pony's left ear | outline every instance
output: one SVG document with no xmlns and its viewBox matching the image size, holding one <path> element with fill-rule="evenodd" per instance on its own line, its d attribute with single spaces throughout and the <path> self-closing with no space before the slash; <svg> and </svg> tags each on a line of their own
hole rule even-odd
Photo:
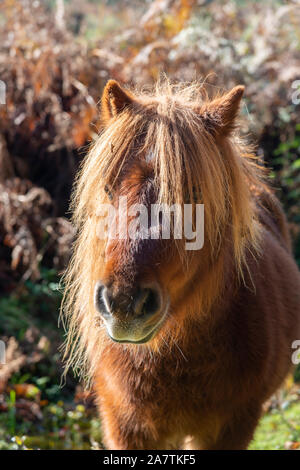
<svg viewBox="0 0 300 470">
<path fill-rule="evenodd" d="M 223 96 L 216 98 L 210 102 L 205 104 L 201 107 L 200 112 L 204 124 L 208 131 L 209 131 L 216 135 L 227 136 L 235 129 L 235 121 L 239 111 L 241 99 L 244 92 L 244 86 L 240 85 L 234 88 Z"/>
<path fill-rule="evenodd" d="M 112 117 L 116 116 L 124 110 L 128 106 L 133 103 L 134 99 L 132 95 L 127 91 L 122 88 L 117 81 L 113 80 L 109 80 L 104 88 L 101 100 L 101 117 L 104 124 L 108 122 Z"/>
</svg>

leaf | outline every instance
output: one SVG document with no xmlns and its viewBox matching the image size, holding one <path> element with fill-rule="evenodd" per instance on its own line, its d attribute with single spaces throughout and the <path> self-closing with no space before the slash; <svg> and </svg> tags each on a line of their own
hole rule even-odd
<svg viewBox="0 0 300 470">
<path fill-rule="evenodd" d="M 294 161 L 292 165 L 292 168 L 295 169 L 300 169 L 300 159 L 298 159 Z"/>
<path fill-rule="evenodd" d="M 40 391 L 35 385 L 31 384 L 24 383 L 22 384 L 16 384 L 14 387 L 15 392 L 17 397 L 22 397 L 30 399 L 34 399 L 38 396 L 40 395 Z"/>
</svg>

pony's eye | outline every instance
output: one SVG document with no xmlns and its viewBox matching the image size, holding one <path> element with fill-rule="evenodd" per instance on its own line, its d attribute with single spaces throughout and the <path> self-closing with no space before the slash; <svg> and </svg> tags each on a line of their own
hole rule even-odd
<svg viewBox="0 0 300 470">
<path fill-rule="evenodd" d="M 113 199 L 113 195 L 111 189 L 107 186 L 109 185 L 105 185 L 104 190 L 108 196 L 108 197 L 111 202 Z"/>
</svg>

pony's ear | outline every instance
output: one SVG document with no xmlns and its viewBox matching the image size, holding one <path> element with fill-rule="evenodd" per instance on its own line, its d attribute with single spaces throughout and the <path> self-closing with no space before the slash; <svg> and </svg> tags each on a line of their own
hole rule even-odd
<svg viewBox="0 0 300 470">
<path fill-rule="evenodd" d="M 235 121 L 239 111 L 240 102 L 244 92 L 244 86 L 239 85 L 234 88 L 223 96 L 216 98 L 210 102 L 205 104 L 201 107 L 200 112 L 202 118 L 205 126 L 209 131 L 216 135 L 227 136 L 235 129 Z"/>
<path fill-rule="evenodd" d="M 106 85 L 103 91 L 101 102 L 101 114 L 102 122 L 106 123 L 113 117 L 117 115 L 127 106 L 133 103 L 133 96 L 122 88 L 117 81 L 113 80 L 109 80 Z"/>
</svg>

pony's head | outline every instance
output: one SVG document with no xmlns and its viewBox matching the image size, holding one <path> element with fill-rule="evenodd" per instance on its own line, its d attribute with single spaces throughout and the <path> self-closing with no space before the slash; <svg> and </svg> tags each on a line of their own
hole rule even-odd
<svg viewBox="0 0 300 470">
<path fill-rule="evenodd" d="M 199 85 L 182 86 L 158 85 L 154 93 L 133 94 L 111 79 L 104 89 L 101 108 L 103 130 L 83 163 L 76 185 L 73 199 L 74 221 L 78 229 L 78 237 L 67 277 L 66 294 L 66 310 L 69 317 L 70 338 L 75 335 L 75 342 L 69 339 L 69 349 L 79 360 L 83 350 L 93 357 L 104 342 L 103 332 L 108 340 L 123 343 L 146 344 L 153 348 L 181 334 L 183 322 L 208 310 L 218 292 L 221 283 L 225 257 L 238 272 L 242 272 L 246 247 L 256 248 L 259 233 L 256 213 L 250 192 L 250 185 L 256 183 L 260 173 L 235 135 L 236 120 L 244 87 L 238 86 L 227 93 L 209 100 Z M 203 231 L 204 241 L 200 249 L 187 250 L 187 240 L 175 236 L 176 224 L 183 213 L 192 227 Z M 197 217 L 197 204 L 204 204 L 204 226 L 199 227 Z M 164 221 L 170 221 L 170 237 L 162 235 Z M 103 208 L 110 214 L 108 227 L 103 225 Z M 187 213 L 183 210 L 185 204 L 190 204 L 193 210 Z M 166 218 L 164 212 L 170 210 Z"/>
</svg>

